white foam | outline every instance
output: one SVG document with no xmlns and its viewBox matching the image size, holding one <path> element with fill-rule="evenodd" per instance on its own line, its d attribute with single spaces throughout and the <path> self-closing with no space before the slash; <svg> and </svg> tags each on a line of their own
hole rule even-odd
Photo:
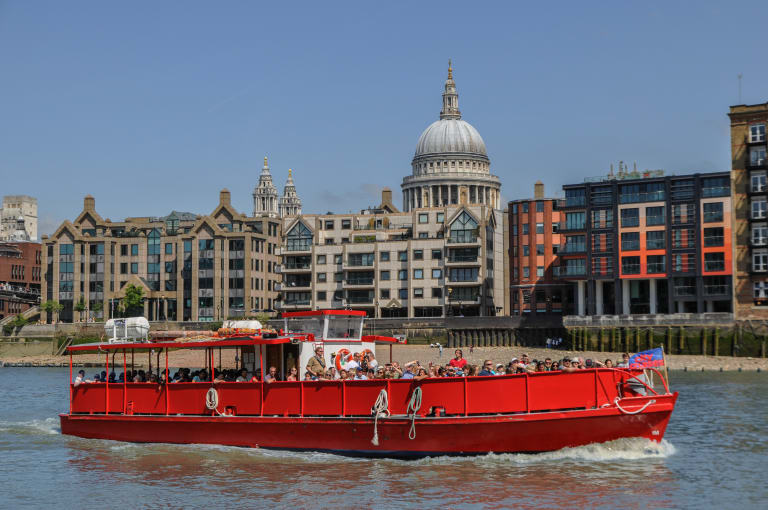
<svg viewBox="0 0 768 510">
<path fill-rule="evenodd" d="M 5 432 L 21 434 L 60 434 L 60 423 L 58 418 L 50 417 L 45 419 L 35 419 L 27 421 L 14 422 L 4 421 L 0 421 L 0 431 Z"/>
</svg>

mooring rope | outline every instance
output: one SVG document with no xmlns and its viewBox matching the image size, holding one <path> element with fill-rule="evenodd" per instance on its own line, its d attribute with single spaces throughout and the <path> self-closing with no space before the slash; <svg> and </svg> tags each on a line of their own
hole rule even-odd
<svg viewBox="0 0 768 510">
<path fill-rule="evenodd" d="M 642 407 L 635 411 L 629 411 L 621 407 L 619 403 L 620 399 L 619 397 L 615 397 L 614 403 L 619 410 L 623 413 L 629 415 L 635 415 L 640 413 L 644 411 L 647 407 L 656 402 L 656 400 L 650 400 L 643 405 Z"/>
<path fill-rule="evenodd" d="M 388 395 L 385 389 L 382 389 L 377 398 L 372 409 L 372 413 L 374 414 L 374 434 L 371 443 L 377 447 L 379 444 L 377 426 L 379 416 L 386 417 L 390 415 L 388 408 Z"/>
<path fill-rule="evenodd" d="M 422 399 L 422 390 L 420 386 L 417 386 L 414 390 L 407 409 L 408 414 L 411 418 L 411 424 L 409 432 L 409 439 L 413 440 L 416 436 L 415 427 L 415 422 L 416 414 L 421 407 Z"/>
</svg>

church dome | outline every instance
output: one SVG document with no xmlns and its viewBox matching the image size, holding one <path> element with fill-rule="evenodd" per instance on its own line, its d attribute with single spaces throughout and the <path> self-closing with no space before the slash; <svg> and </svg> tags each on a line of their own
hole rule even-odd
<svg viewBox="0 0 768 510">
<path fill-rule="evenodd" d="M 477 155 L 487 157 L 486 146 L 479 132 L 470 124 L 464 120 L 451 118 L 452 119 L 441 119 L 428 126 L 421 135 L 418 141 L 414 158 L 442 154 Z"/>
</svg>

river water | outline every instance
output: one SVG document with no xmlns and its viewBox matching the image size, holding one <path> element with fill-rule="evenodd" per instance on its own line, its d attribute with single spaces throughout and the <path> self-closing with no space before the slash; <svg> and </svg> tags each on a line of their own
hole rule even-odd
<svg viewBox="0 0 768 510">
<path fill-rule="evenodd" d="M 122 507 L 315 508 L 399 508 L 406 505 L 422 508 L 591 507 L 622 508 L 768 507 L 768 373 L 671 373 L 672 388 L 681 394 L 664 441 L 659 445 L 642 440 L 625 440 L 535 455 L 493 455 L 469 458 L 436 458 L 413 461 L 354 459 L 319 453 L 293 453 L 192 445 L 143 445 L 61 436 L 57 414 L 67 408 L 66 368 L 0 368 L 0 507 Z"/>
</svg>

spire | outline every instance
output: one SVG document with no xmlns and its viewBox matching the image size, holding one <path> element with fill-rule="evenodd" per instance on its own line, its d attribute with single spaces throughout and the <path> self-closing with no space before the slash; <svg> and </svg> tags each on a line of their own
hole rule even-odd
<svg viewBox="0 0 768 510">
<path fill-rule="evenodd" d="M 292 173 L 292 169 L 289 168 L 288 173 L 288 184 L 293 184 Z"/>
<path fill-rule="evenodd" d="M 269 170 L 268 159 L 266 155 L 264 158 L 264 164 L 262 170 L 262 174 L 269 174 Z"/>
<path fill-rule="evenodd" d="M 453 77 L 452 61 L 449 58 L 448 75 L 445 85 L 445 90 L 443 94 L 443 106 L 440 115 L 440 119 L 459 119 L 462 117 L 458 107 L 458 95 Z"/>
</svg>

